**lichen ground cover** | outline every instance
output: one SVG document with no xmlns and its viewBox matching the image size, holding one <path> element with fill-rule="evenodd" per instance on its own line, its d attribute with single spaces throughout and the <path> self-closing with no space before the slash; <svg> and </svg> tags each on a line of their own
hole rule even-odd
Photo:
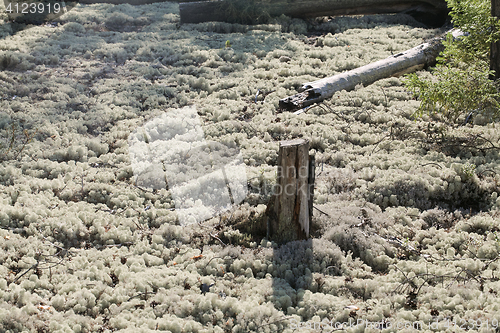
<svg viewBox="0 0 500 333">
<path fill-rule="evenodd" d="M 406 15 L 352 17 L 307 21 L 280 17 L 270 24 L 251 26 L 223 23 L 179 24 L 178 4 L 167 2 L 134 7 L 129 5 L 78 5 L 54 23 L 20 28 L 0 16 L 0 332 L 9 332 L 305 332 L 339 329 L 349 332 L 498 331 L 500 316 L 499 282 L 500 178 L 499 150 L 500 126 L 477 116 L 465 126 L 451 125 L 432 115 L 415 120 L 412 116 L 419 103 L 403 88 L 401 78 L 388 78 L 354 91 L 336 93 L 333 98 L 298 115 L 277 111 L 279 99 L 294 94 L 301 84 L 352 69 L 414 47 L 441 31 L 425 29 Z M 202 121 L 205 138 L 240 148 L 248 179 L 248 193 L 243 203 L 208 221 L 185 226 L 179 224 L 172 195 L 168 189 L 151 190 L 135 185 L 127 138 L 136 128 L 174 108 L 195 107 Z M 306 137 L 317 162 L 312 239 L 279 245 L 248 231 L 261 222 L 274 184 L 279 140 Z"/>
</svg>

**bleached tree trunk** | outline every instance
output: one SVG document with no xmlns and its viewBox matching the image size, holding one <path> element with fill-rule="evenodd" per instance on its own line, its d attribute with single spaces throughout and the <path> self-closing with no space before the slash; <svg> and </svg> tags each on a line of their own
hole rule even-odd
<svg viewBox="0 0 500 333">
<path fill-rule="evenodd" d="M 336 75 L 312 82 L 304 83 L 299 89 L 299 93 L 280 100 L 279 107 L 284 111 L 291 111 L 303 108 L 322 101 L 333 96 L 335 92 L 344 90 L 348 91 L 354 89 L 358 84 L 368 85 L 380 79 L 400 75 L 421 69 L 427 66 L 434 64 L 438 55 L 444 48 L 441 42 L 444 37 L 440 37 L 411 49 L 382 60 Z M 461 31 L 453 30 L 452 33 L 455 38 L 463 34 Z"/>
<path fill-rule="evenodd" d="M 274 194 L 269 203 L 267 208 L 266 215 L 268 219 L 268 234 L 269 238 L 279 243 L 308 238 L 311 224 L 312 212 L 312 203 L 314 183 L 314 158 L 309 156 L 309 142 L 304 139 L 294 139 L 296 140 L 280 141 L 278 160 L 277 183 Z"/>
</svg>

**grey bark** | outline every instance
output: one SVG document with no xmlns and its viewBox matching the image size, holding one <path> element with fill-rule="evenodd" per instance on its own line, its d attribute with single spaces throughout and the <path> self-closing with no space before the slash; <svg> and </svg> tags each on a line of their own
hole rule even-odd
<svg viewBox="0 0 500 333">
<path fill-rule="evenodd" d="M 351 15 L 359 15 L 389 13 L 395 13 L 407 11 L 411 11 L 424 12 L 428 15 L 438 16 L 446 13 L 447 7 L 444 0 L 345 0 L 318 0 L 314 1 L 310 0 L 288 1 L 279 0 L 277 1 L 265 1 L 254 3 L 258 7 L 258 11 L 254 9 L 250 12 L 265 12 L 272 16 L 278 16 L 282 14 L 292 17 L 300 18 L 324 16 Z M 185 3 L 180 3 L 179 7 L 180 9 L 181 23 L 197 23 L 209 21 L 228 21 L 228 14 L 224 10 L 227 4 L 232 1 L 226 0 L 219 0 L 217 1 L 205 1 Z"/>
</svg>

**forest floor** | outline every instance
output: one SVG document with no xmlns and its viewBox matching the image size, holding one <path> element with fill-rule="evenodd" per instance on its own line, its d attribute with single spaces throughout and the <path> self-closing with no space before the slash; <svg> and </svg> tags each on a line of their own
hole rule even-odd
<svg viewBox="0 0 500 333">
<path fill-rule="evenodd" d="M 478 116 L 468 125 L 449 124 L 435 116 L 412 117 L 419 104 L 405 89 L 400 78 L 388 78 L 350 92 L 342 92 L 299 115 L 278 111 L 278 99 L 292 95 L 304 83 L 362 66 L 411 48 L 443 31 L 426 28 L 406 15 L 380 15 L 303 21 L 282 16 L 270 24 L 250 26 L 215 22 L 180 25 L 178 4 L 167 2 L 134 7 L 129 5 L 79 5 L 52 23 L 18 28 L 0 13 L 0 332 L 147 332 L 157 330 L 175 332 L 309 332 L 337 330 L 351 332 L 475 331 L 496 333 L 500 316 L 499 278 L 500 228 L 500 126 Z M 131 153 L 131 134 L 174 110 L 197 111 L 204 140 L 219 142 L 238 149 L 247 179 L 245 200 L 223 213 L 199 223 L 180 224 L 174 194 L 166 188 L 139 187 Z M 279 245 L 248 231 L 261 222 L 275 182 L 279 140 L 307 138 L 317 162 L 312 239 Z"/>
</svg>

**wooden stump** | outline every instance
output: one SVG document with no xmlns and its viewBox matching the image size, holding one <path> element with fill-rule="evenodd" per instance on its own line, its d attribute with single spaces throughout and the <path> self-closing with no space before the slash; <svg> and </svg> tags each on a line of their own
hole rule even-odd
<svg viewBox="0 0 500 333">
<path fill-rule="evenodd" d="M 314 184 L 314 157 L 309 157 L 309 140 L 301 139 L 285 141 L 280 142 L 278 161 L 277 182 L 273 196 L 270 201 L 266 210 L 268 234 L 268 238 L 279 243 L 308 238 L 312 216 L 312 204 Z"/>
</svg>

